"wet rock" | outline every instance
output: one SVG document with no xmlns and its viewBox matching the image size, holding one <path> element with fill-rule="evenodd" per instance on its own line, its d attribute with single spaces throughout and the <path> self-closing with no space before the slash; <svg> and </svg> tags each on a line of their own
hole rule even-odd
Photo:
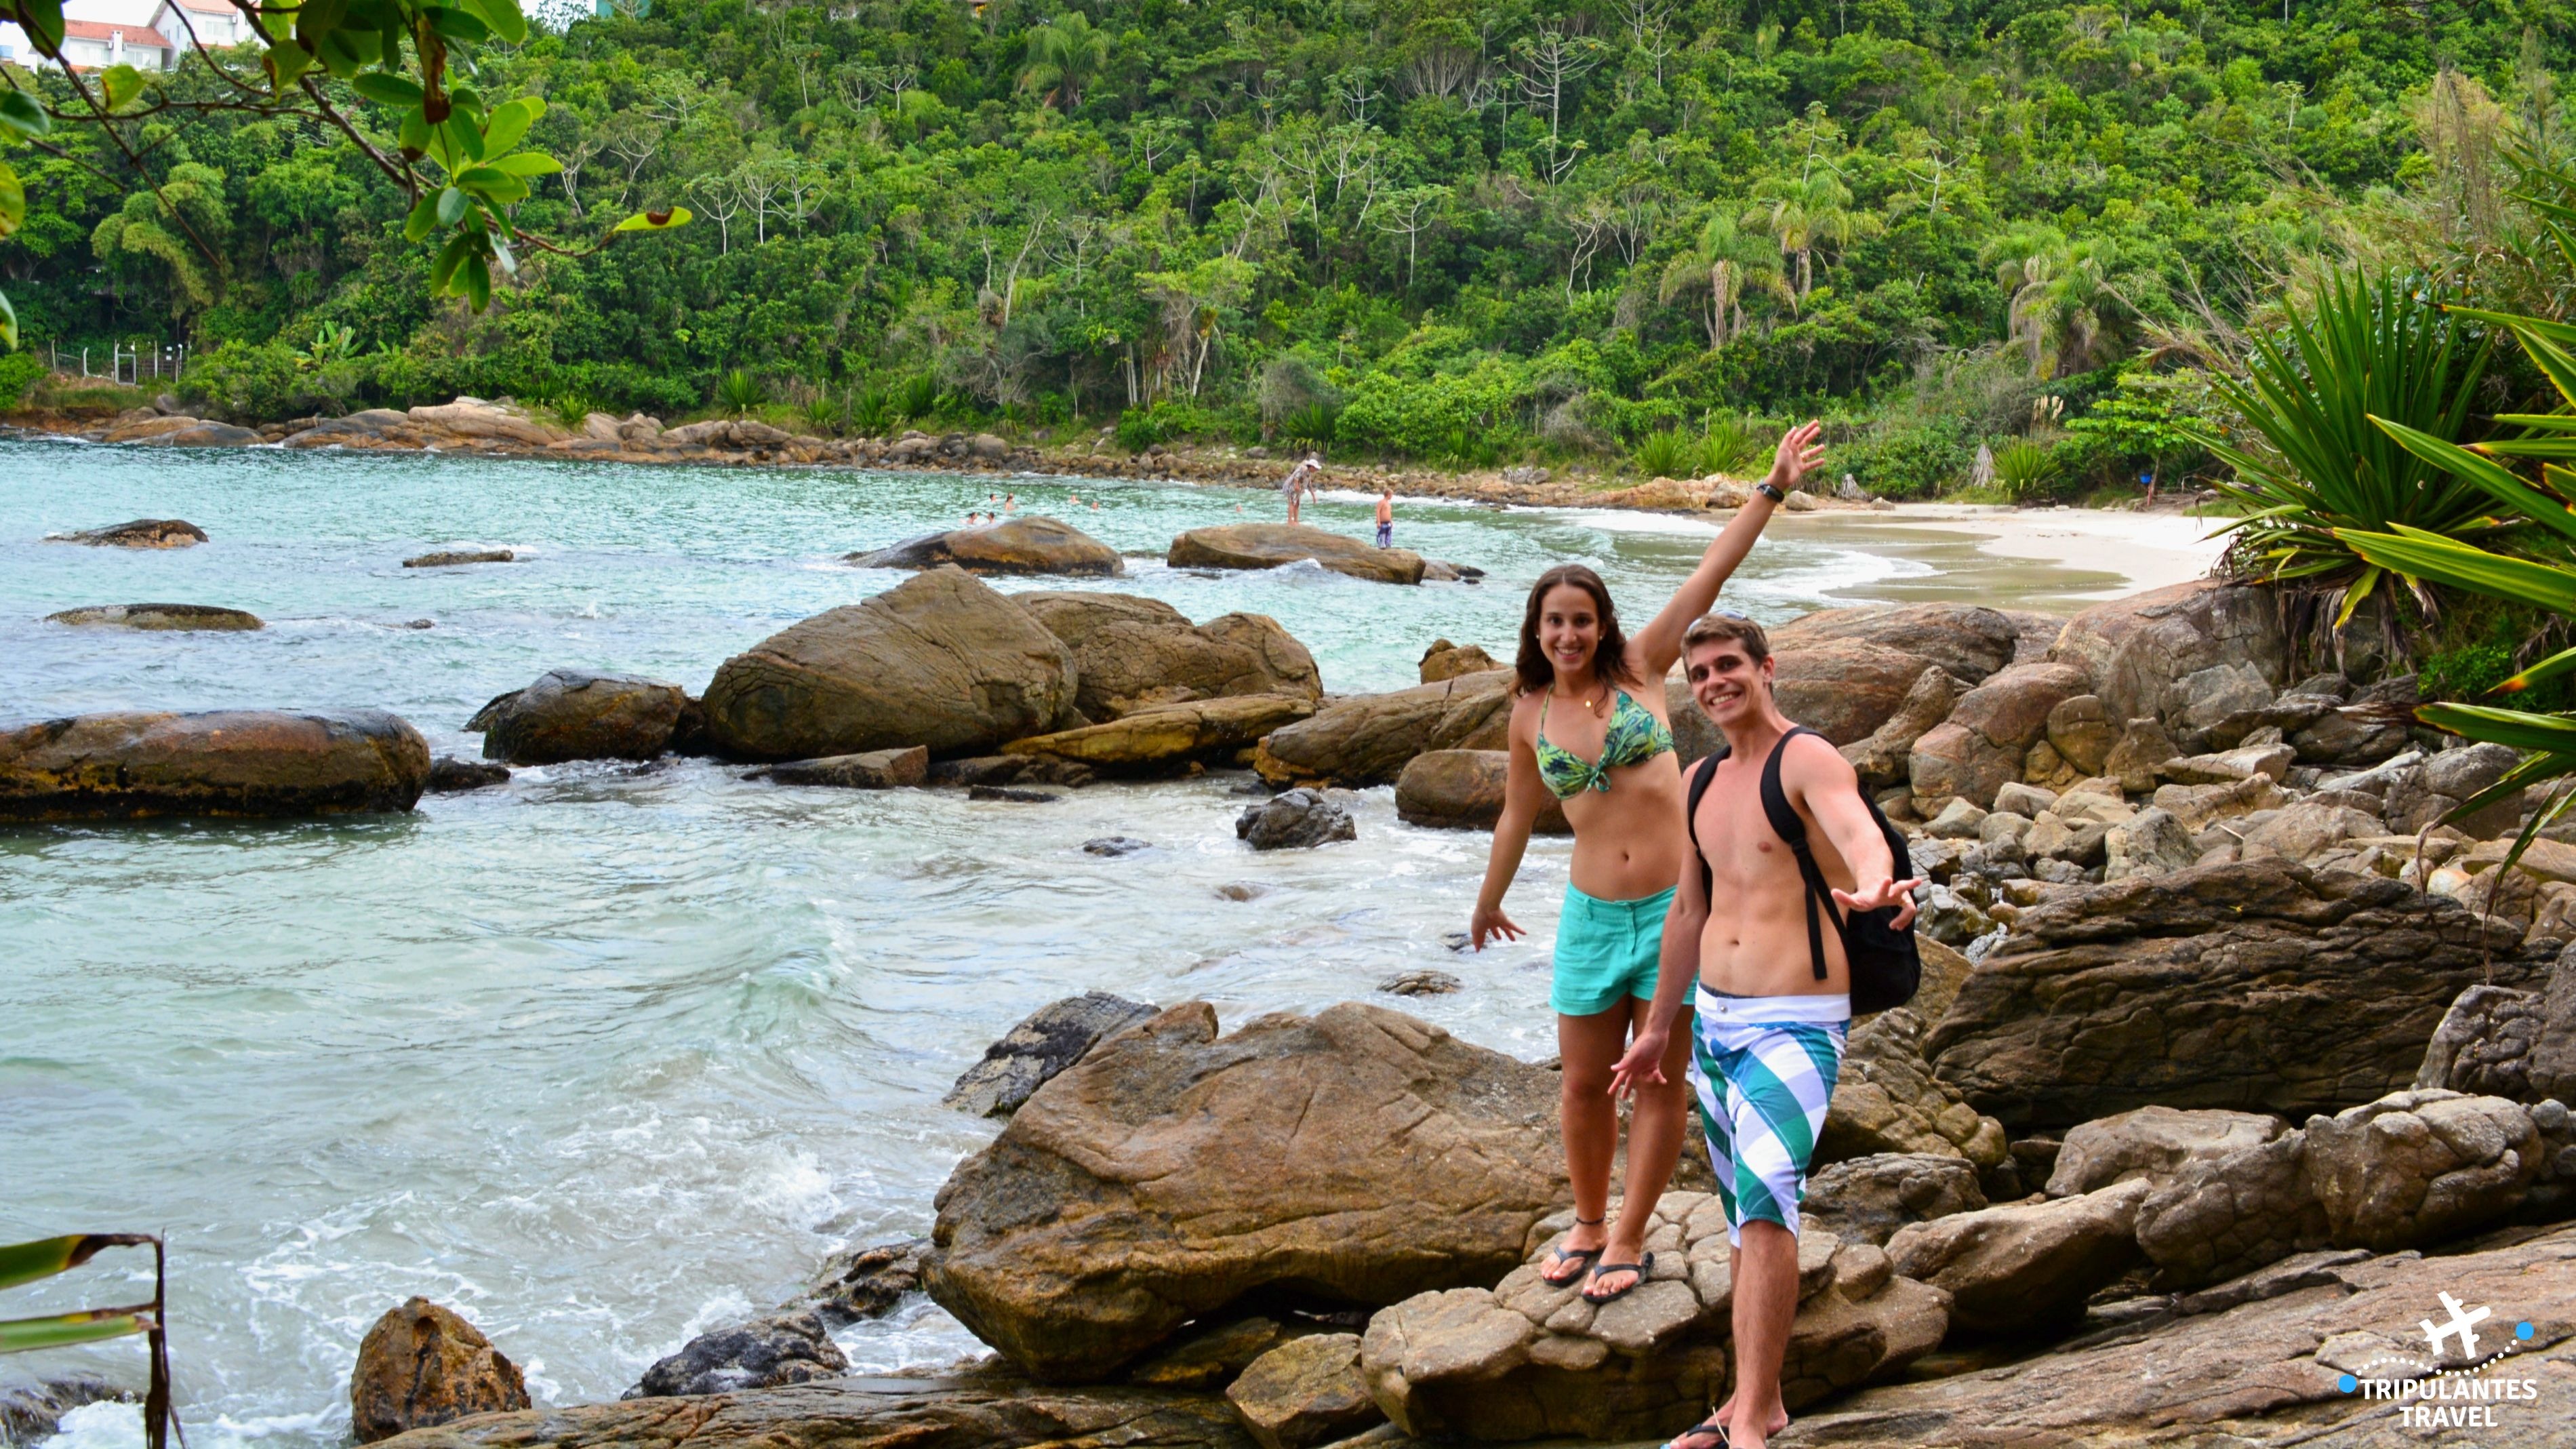
<svg viewBox="0 0 2576 1449">
<path fill-rule="evenodd" d="M 1501 750 L 1506 748 L 1513 673 L 1491 670 L 1383 694 L 1346 697 L 1326 704 L 1312 718 L 1278 729 L 1262 742 L 1253 766 L 1272 786 L 1328 783 L 1356 787 L 1393 783 L 1411 759 L 1430 750 Z"/>
<path fill-rule="evenodd" d="M 1376 1006 L 1344 1003 L 1309 1017 L 1269 1014 L 1220 1039 L 1206 1003 L 1183 1003 L 1108 1040 L 1029 1099 L 992 1145 L 960 1166 L 941 1192 L 929 1292 L 986 1342 L 1041 1379 L 1097 1378 L 1152 1347 L 1179 1326 L 1264 1289 L 1356 1305 L 1385 1304 L 1422 1291 L 1491 1280 L 1522 1259 L 1528 1232 L 1566 1193 L 1554 1133 L 1555 1074 L 1455 1039 L 1428 1024 Z"/>
<path fill-rule="evenodd" d="M 517 765 L 538 765 L 585 759 L 651 760 L 666 751 L 688 696 L 679 686 L 634 676 L 602 674 L 573 669 L 551 670 L 528 687 L 493 698 L 464 725 L 469 732 L 484 732 L 484 757 Z"/>
<path fill-rule="evenodd" d="M 1449 973 L 1428 969 L 1405 972 L 1382 980 L 1376 989 L 1381 992 L 1402 996 L 1442 995 L 1455 993 L 1464 987 L 1461 979 Z"/>
<path fill-rule="evenodd" d="M 1359 1365 L 1361 1338 L 1355 1334 L 1315 1334 L 1291 1340 L 1257 1358 L 1225 1392 L 1261 1449 L 1303 1449 L 1339 1440 L 1383 1421 L 1384 1416 L 1370 1396 Z"/>
<path fill-rule="evenodd" d="M 2424 1246 L 2501 1222 L 2521 1205 L 2542 1166 L 2541 1139 L 2526 1108 L 2504 1099 L 2430 1089 L 2404 1091 L 2306 1124 L 2307 1170 L 2334 1246 L 2386 1251 Z"/>
<path fill-rule="evenodd" d="M 2012 618 L 1997 610 L 1965 604 L 1925 604 L 1836 608 L 1817 611 L 1768 632 L 1774 652 L 1839 641 L 1858 641 L 1913 655 L 1938 665 L 1971 687 L 2015 662 L 2021 631 Z"/>
<path fill-rule="evenodd" d="M 515 561 L 516 553 L 514 549 L 497 548 L 491 549 L 446 551 L 432 552 L 404 560 L 403 568 L 439 568 L 488 563 L 507 563 Z"/>
<path fill-rule="evenodd" d="M 264 628 L 263 620 L 246 611 L 216 606 L 164 603 L 95 606 L 65 610 L 46 616 L 46 622 L 78 627 L 116 627 L 141 631 L 255 631 Z"/>
<path fill-rule="evenodd" d="M 45 541 L 140 549 L 170 549 L 190 547 L 208 541 L 208 535 L 196 525 L 179 519 L 138 519 L 121 524 L 98 529 L 49 536 Z"/>
<path fill-rule="evenodd" d="M 780 785 L 876 790 L 917 786 L 928 783 L 929 761 L 927 749 L 917 746 L 906 749 L 885 749 L 781 763 L 759 772 Z"/>
<path fill-rule="evenodd" d="M 1921 736 L 1947 719 L 1956 702 L 1958 687 L 1952 675 L 1938 666 L 1928 666 L 1919 674 L 1893 712 L 1862 739 L 1839 747 L 1846 761 L 1852 764 L 1865 789 L 1873 790 L 1907 781 L 1912 748 Z M 1698 712 L 1694 701 L 1689 707 L 1694 715 Z"/>
<path fill-rule="evenodd" d="M 1785 647 L 1774 644 L 1775 696 L 1782 713 L 1817 732 L 1839 747 L 1864 741 L 1899 713 L 1925 671 L 1938 666 L 1924 656 L 1857 639 L 1836 639 Z"/>
<path fill-rule="evenodd" d="M 1016 782 L 1028 771 L 1044 762 L 1034 757 L 1005 755 L 989 755 L 931 762 L 927 780 L 934 786 L 1008 785 Z"/>
<path fill-rule="evenodd" d="M 2410 1083 L 2441 1015 L 2463 987 L 2491 976 L 2501 985 L 2530 985 L 2543 967 L 2513 954 L 2519 935 L 2392 880 L 2346 872 L 2318 872 L 2270 859 L 2075 888 L 2020 912 L 2008 939 L 1986 956 L 1925 1044 L 1937 1075 L 2014 1131 L 2068 1125 L 2150 1104 L 2274 1112 L 2294 1118 L 2358 1105 Z"/>
<path fill-rule="evenodd" d="M 1133 837 L 1121 836 L 1096 837 L 1083 842 L 1082 849 L 1087 854 L 1106 857 L 1120 857 L 1140 852 L 1151 848 L 1151 842 Z"/>
<path fill-rule="evenodd" d="M 1311 559 L 1329 571 L 1371 581 L 1411 585 L 1422 582 L 1425 562 L 1419 554 L 1399 549 L 1379 549 L 1361 540 L 1303 525 L 1269 524 L 1237 524 L 1188 530 L 1174 538 L 1166 557 L 1170 567 L 1264 570 Z"/>
<path fill-rule="evenodd" d="M 469 1323 L 450 1310 L 417 1296 L 383 1315 L 364 1336 L 351 1382 L 352 1432 L 359 1443 L 373 1443 L 410 1430 L 443 1424 L 472 1415 L 528 1409 L 531 1403 L 520 1369 Z"/>
<path fill-rule="evenodd" d="M 1723 1217 L 1714 1198 L 1695 1192 L 1668 1192 L 1658 1204 L 1646 1240 L 1658 1244 L 1648 1282 L 1617 1302 L 1595 1309 L 1571 1287 L 1552 1288 L 1539 1279 L 1537 1263 L 1554 1234 L 1540 1236 L 1527 1261 L 1491 1289 L 1464 1288 L 1412 1297 L 1373 1316 L 1361 1344 L 1361 1370 L 1378 1405 L 1403 1432 L 1420 1438 L 1513 1441 L 1537 1438 L 1652 1439 L 1675 1433 L 1702 1418 L 1727 1377 L 1733 1289 Z M 1809 1228 L 1799 1240 L 1799 1305 L 1786 1348 L 1781 1391 L 1792 1411 L 1913 1360 L 1937 1344 L 1948 1326 L 1941 1293 L 1891 1274 L 1886 1253 Z"/>
<path fill-rule="evenodd" d="M 1069 649 L 1076 674 L 1075 706 L 1088 721 L 1110 721 L 1137 710 L 1219 697 L 1282 695 L 1320 701 L 1323 684 L 1311 654 L 1271 617 L 1233 612 L 1194 626 L 1182 612 L 1156 599 L 1087 591 L 1031 591 L 1010 596 Z"/>
<path fill-rule="evenodd" d="M 926 1238 L 913 1237 L 846 1250 L 828 1259 L 805 1291 L 787 1307 L 813 1311 L 828 1323 L 857 1321 L 882 1316 L 908 1295 L 918 1291 L 929 1244 Z"/>
<path fill-rule="evenodd" d="M 2130 1181 L 2086 1195 L 2033 1204 L 2015 1204 L 1950 1215 L 1899 1229 L 1887 1243 L 1886 1252 L 1897 1273 L 1947 1291 L 1951 1295 L 1950 1316 L 1954 1326 L 1984 1332 L 2013 1332 L 2076 1320 L 2093 1293 L 2115 1282 L 2141 1261 L 2134 1230 L 2138 1208 L 2150 1189 L 2144 1181 Z"/>
<path fill-rule="evenodd" d="M 1502 750 L 1433 750 L 1417 756 L 1405 765 L 1396 782 L 1395 799 L 1399 818 L 1410 824 L 1434 828 L 1491 830 L 1501 817 L 1509 767 L 1509 754 Z M 1571 835 L 1560 803 L 1551 795 L 1543 802 L 1532 830 L 1539 835 Z"/>
<path fill-rule="evenodd" d="M 1053 803 L 1063 798 L 1060 794 L 1047 791 L 1006 786 L 975 784 L 968 787 L 969 800 L 1014 803 Z"/>
<path fill-rule="evenodd" d="M 2536 1448 L 2576 1441 L 2576 1396 L 2555 1393 L 2572 1371 L 2567 1324 L 2576 1320 L 2576 1228 L 2452 1256 L 2309 1260 L 2291 1279 L 2317 1286 L 2151 1320 L 2134 1332 L 2089 1340 L 2059 1352 L 1936 1380 L 1870 1388 L 1800 1421 L 1800 1441 L 1852 1449 L 1919 1449 L 1923 1446 L 2044 1444 L 2072 1449 L 2112 1449 L 2116 1446 L 2308 1444 L 2350 1449 L 2385 1445 L 2484 1441 Z M 2392 1407 L 2357 1404 L 2340 1382 L 2346 1372 L 2410 1378 L 2443 1364 L 2427 1359 L 2418 1321 L 2441 1318 L 2441 1293 L 2467 1305 L 2494 1305 L 2536 1325 L 2505 1372 L 2543 1384 L 2534 1400 L 2496 1401 L 2497 1430 L 2400 1429 Z M 2479 1325 L 2480 1357 L 2495 1350 L 2498 1336 Z"/>
<path fill-rule="evenodd" d="M 201 816 L 297 816 L 411 809 L 427 782 L 431 762 L 426 742 L 408 723 L 386 712 L 363 710 L 327 713 L 240 710 L 184 714 L 138 711 L 73 716 L 0 731 L 0 820 L 50 820 Z"/>
<path fill-rule="evenodd" d="M 1314 847 L 1332 842 L 1357 839 L 1356 824 L 1345 809 L 1319 791 L 1300 788 L 1247 808 L 1237 820 L 1237 836 L 1256 850 Z"/>
<path fill-rule="evenodd" d="M 1958 1156 L 1922 1153 L 1879 1153 L 1830 1164 L 1813 1172 L 1801 1210 L 1802 1225 L 1834 1233 L 1845 1241 L 1883 1246 L 1894 1233 L 1909 1225 L 1987 1207 L 1975 1165 Z"/>
<path fill-rule="evenodd" d="M 1426 651 L 1419 664 L 1419 679 L 1422 684 L 1433 684 L 1462 675 L 1501 669 L 1509 667 L 1496 661 L 1482 647 L 1472 644 L 1458 646 L 1445 639 L 1437 639 Z"/>
<path fill-rule="evenodd" d="M 723 663 L 703 698 L 709 738 L 726 753 L 748 759 L 796 759 L 923 745 L 935 755 L 971 755 L 1053 728 L 1074 703 L 1074 665 L 1063 644 L 1020 607 L 960 569 L 930 569 L 866 601 L 808 618 Z"/>
<path fill-rule="evenodd" d="M 1115 549 L 1071 525 L 1050 517 L 1031 515 L 925 535 L 885 549 L 847 555 L 847 561 L 864 568 L 925 569 L 951 564 L 979 574 L 1116 576 L 1124 573 L 1123 561 Z"/>
<path fill-rule="evenodd" d="M 2279 611 L 2269 590 L 2253 585 L 2195 581 L 2113 600 L 2084 611 L 2070 620 L 2051 652 L 2051 659 L 2080 667 L 2090 679 L 2110 719 L 2125 721 L 2151 716 L 2168 728 L 2177 727 L 2191 697 L 2181 681 L 2215 666 L 2244 666 L 2266 684 L 2277 684 L 2287 673 L 2288 646 Z"/>
<path fill-rule="evenodd" d="M 0 1444 L 38 1445 L 56 1433 L 62 1416 L 74 1409 L 97 1402 L 128 1402 L 138 1395 L 95 1376 L 84 1374 L 20 1385 L 0 1392 Z"/>
<path fill-rule="evenodd" d="M 427 793 L 461 793 L 506 784 L 511 777 L 511 770 L 503 764 L 441 756 L 432 762 L 426 785 Z"/>
<path fill-rule="evenodd" d="M 831 1340 L 820 1316 L 810 1311 L 775 1315 L 701 1334 L 675 1353 L 654 1363 L 622 1398 L 633 1399 L 730 1393 L 750 1389 L 763 1389 L 836 1376 L 848 1367 L 846 1357 Z"/>
<path fill-rule="evenodd" d="M 2144 1180 L 2159 1188 L 2171 1182 L 2183 1166 L 2193 1162 L 2227 1157 L 2272 1141 L 2289 1128 L 2286 1122 L 2270 1115 L 2213 1110 L 2183 1111 L 2160 1106 L 2149 1106 L 2078 1125 L 2065 1133 L 2046 1185 L 2050 1197 L 2077 1196 L 2130 1180 Z"/>
<path fill-rule="evenodd" d="M 1156 1014 L 1153 1006 L 1096 991 L 1055 1001 L 1023 1020 L 987 1048 L 984 1057 L 962 1074 L 942 1101 L 944 1105 L 982 1117 L 1005 1117 L 1018 1110 L 1038 1088 L 1076 1062 L 1103 1040 Z"/>
<path fill-rule="evenodd" d="M 1003 747 L 1007 754 L 1044 755 L 1104 770 L 1151 768 L 1199 758 L 1230 756 L 1283 727 L 1313 715 L 1313 700 L 1303 695 L 1262 694 L 1200 700 L 1134 709 L 1106 723 L 1086 725 L 1010 742 Z"/>
</svg>

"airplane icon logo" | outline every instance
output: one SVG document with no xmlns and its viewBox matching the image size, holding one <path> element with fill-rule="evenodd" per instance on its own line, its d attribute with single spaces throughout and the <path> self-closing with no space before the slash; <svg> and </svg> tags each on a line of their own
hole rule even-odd
<svg viewBox="0 0 2576 1449">
<path fill-rule="evenodd" d="M 2477 1339 L 2472 1326 L 2491 1316 L 2492 1307 L 2483 1306 L 2467 1311 L 2448 1291 L 2439 1293 L 2440 1302 L 2450 1317 L 2439 1327 L 2429 1319 L 2419 1321 L 2419 1326 L 2427 1340 L 2430 1351 L 2437 1359 L 2442 1356 L 2442 1343 L 2445 1338 L 2458 1337 L 2462 1357 L 2473 1357 L 2477 1350 Z"/>
</svg>

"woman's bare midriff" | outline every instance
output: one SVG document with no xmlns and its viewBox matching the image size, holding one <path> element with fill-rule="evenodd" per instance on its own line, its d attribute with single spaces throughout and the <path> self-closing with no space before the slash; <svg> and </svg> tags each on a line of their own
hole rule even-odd
<svg viewBox="0 0 2576 1449">
<path fill-rule="evenodd" d="M 1668 752 L 1612 771 L 1610 791 L 1586 791 L 1562 804 L 1576 837 L 1570 879 L 1576 889 L 1602 900 L 1631 900 L 1651 896 L 1674 886 L 1688 847 L 1683 837 L 1682 784 L 1674 756 Z"/>
</svg>

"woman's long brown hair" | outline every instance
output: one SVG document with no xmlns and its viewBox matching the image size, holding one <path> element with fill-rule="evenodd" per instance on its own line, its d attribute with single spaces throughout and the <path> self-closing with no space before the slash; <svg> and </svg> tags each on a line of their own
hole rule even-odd
<svg viewBox="0 0 2576 1449">
<path fill-rule="evenodd" d="M 1516 658 L 1517 690 L 1523 694 L 1551 689 L 1556 674 L 1540 642 L 1538 628 L 1546 595 L 1559 586 L 1573 586 L 1586 592 L 1594 602 L 1600 622 L 1600 633 L 1592 663 L 1597 676 L 1617 684 L 1632 685 L 1638 683 L 1625 658 L 1625 643 L 1606 584 L 1594 570 L 1581 564 L 1564 564 L 1546 571 L 1534 584 L 1529 595 Z"/>
</svg>

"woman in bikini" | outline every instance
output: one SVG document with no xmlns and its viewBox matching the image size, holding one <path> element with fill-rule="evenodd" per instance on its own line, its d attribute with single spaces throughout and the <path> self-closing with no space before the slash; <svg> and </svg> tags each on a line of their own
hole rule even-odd
<svg viewBox="0 0 2576 1449">
<path fill-rule="evenodd" d="M 1643 1029 L 1656 984 L 1665 916 L 1686 850 L 1683 780 L 1675 753 L 1663 680 L 1679 657 L 1684 630 L 1708 611 L 1784 496 L 1821 459 L 1813 421 L 1784 435 L 1768 478 L 1715 540 L 1670 602 L 1633 638 L 1622 635 L 1605 583 L 1588 567 L 1564 564 L 1541 575 L 1530 594 L 1516 660 L 1517 696 L 1510 722 L 1506 797 L 1470 930 L 1473 947 L 1524 933 L 1502 910 L 1502 898 L 1518 870 L 1545 793 L 1559 800 L 1576 839 L 1556 945 L 1551 1003 L 1558 1015 L 1562 1130 L 1577 1219 L 1540 1270 L 1559 1287 L 1590 1275 L 1582 1294 L 1597 1304 L 1619 1298 L 1647 1280 L 1653 1259 L 1641 1246 L 1651 1213 L 1677 1161 L 1683 1136 L 1690 1032 L 1673 1032 L 1662 1084 L 1636 1090 L 1622 1215 L 1608 1223 L 1609 1181 L 1619 1133 L 1611 1076 L 1633 1033 Z"/>
</svg>

